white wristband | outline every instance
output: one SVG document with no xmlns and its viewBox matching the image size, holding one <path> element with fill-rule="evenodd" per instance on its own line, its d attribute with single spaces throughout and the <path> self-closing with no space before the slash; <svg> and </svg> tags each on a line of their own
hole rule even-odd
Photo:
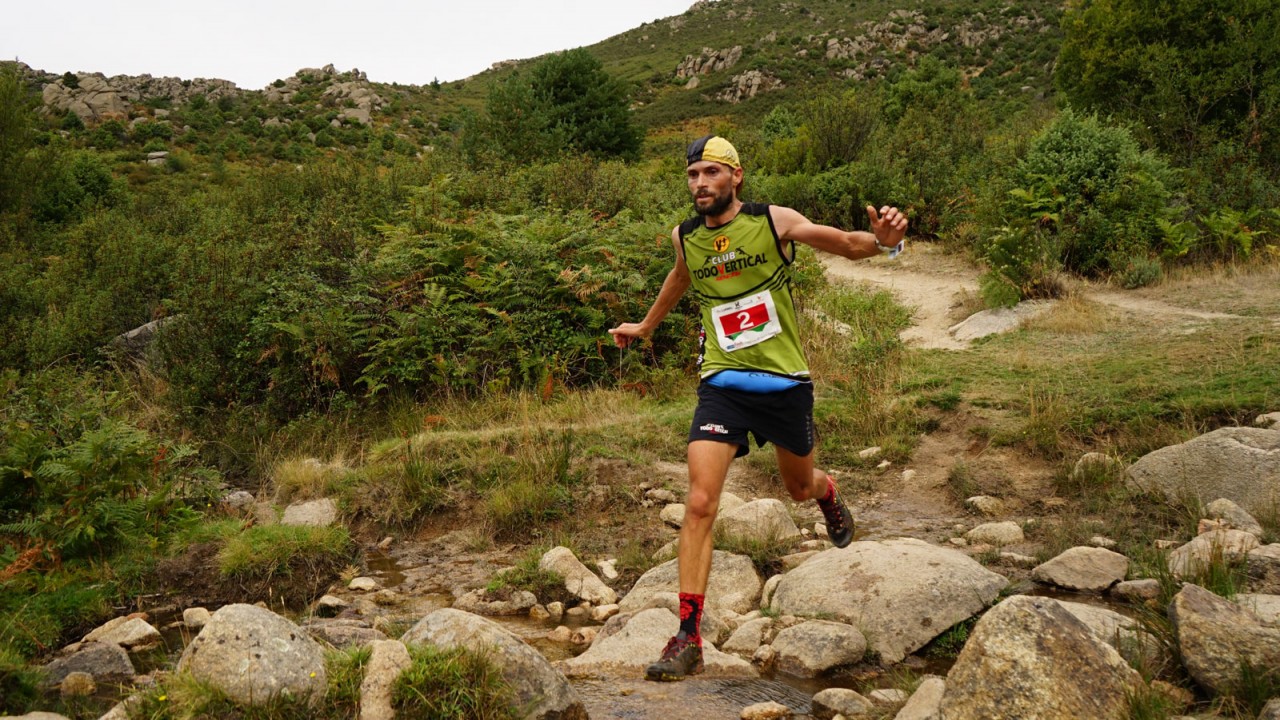
<svg viewBox="0 0 1280 720">
<path fill-rule="evenodd" d="M 887 253 L 890 259 L 896 258 L 905 248 L 905 239 L 894 246 L 885 246 L 881 244 L 877 237 L 875 240 L 876 247 L 883 253 Z"/>
</svg>

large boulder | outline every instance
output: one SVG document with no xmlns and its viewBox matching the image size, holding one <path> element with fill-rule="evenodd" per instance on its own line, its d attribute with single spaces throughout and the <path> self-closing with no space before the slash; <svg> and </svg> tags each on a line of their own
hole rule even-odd
<svg viewBox="0 0 1280 720">
<path fill-rule="evenodd" d="M 1259 593 L 1280 594 L 1280 542 L 1252 549 L 1246 556 L 1246 564 L 1251 591 Z"/>
<path fill-rule="evenodd" d="M 1260 546 L 1256 535 L 1239 530 L 1228 530 L 1218 529 L 1200 535 L 1170 553 L 1167 559 L 1168 570 L 1177 578 L 1193 576 L 1203 572 L 1214 562 L 1236 563 L 1244 561 L 1248 553 Z"/>
<path fill-rule="evenodd" d="M 97 683 L 127 682 L 132 681 L 136 674 L 134 667 L 125 649 L 113 643 L 83 642 L 74 646 L 71 652 L 48 663 L 44 668 L 47 684 L 58 685 L 70 674 L 74 672 L 89 673 Z"/>
<path fill-rule="evenodd" d="M 1091 547 L 1073 547 L 1033 569 L 1032 578 L 1036 581 L 1072 590 L 1098 592 L 1105 590 L 1125 578 L 1130 561 L 1123 555 L 1103 548 Z"/>
<path fill-rule="evenodd" d="M 177 665 L 178 671 L 185 672 L 222 690 L 235 702 L 246 705 L 260 705 L 282 697 L 321 699 L 328 688 L 323 650 L 319 644 L 292 622 L 268 610 L 245 604 L 231 604 L 219 609 L 184 651 Z"/>
<path fill-rule="evenodd" d="M 539 563 L 539 569 L 555 572 L 563 577 L 566 590 L 581 599 L 596 605 L 608 605 L 617 602 L 616 592 L 601 581 L 595 574 L 579 561 L 572 551 L 566 547 L 556 547 L 544 554 Z"/>
<path fill-rule="evenodd" d="M 870 648 L 886 663 L 896 663 L 952 626 L 973 616 L 995 600 L 1008 581 L 1003 576 L 993 573 L 963 553 L 905 538 L 880 542 L 858 541 L 843 549 L 828 549 L 782 577 L 770 599 L 770 607 L 781 614 L 833 619 L 862 629 Z"/>
<path fill-rule="evenodd" d="M 1280 629 L 1280 595 L 1249 593 L 1242 593 L 1235 596 L 1232 600 L 1238 605 L 1251 611 L 1263 625 Z"/>
<path fill-rule="evenodd" d="M 286 507 L 280 522 L 284 525 L 322 527 L 328 527 L 337 522 L 339 514 L 338 507 L 335 501 L 329 498 L 323 498 L 315 500 L 294 503 Z"/>
<path fill-rule="evenodd" d="M 736 539 L 765 541 L 797 539 L 801 537 L 801 532 L 792 519 L 781 501 L 774 499 L 760 499 L 745 503 L 732 510 L 720 513 L 716 521 L 716 529 Z"/>
<path fill-rule="evenodd" d="M 638 678 L 647 666 L 658 659 L 667 642 L 679 629 L 679 618 L 666 608 L 649 608 L 629 617 L 619 616 L 609 622 L 626 622 L 618 631 L 606 633 L 601 631 L 587 651 L 576 657 L 557 663 L 557 667 L 569 677 L 633 676 Z M 705 671 L 708 675 L 724 677 L 757 677 L 758 673 L 750 663 L 737 657 L 721 652 L 704 640 L 704 659 Z"/>
<path fill-rule="evenodd" d="M 360 720 L 395 720 L 396 714 L 392 705 L 393 688 L 400 674 L 413 663 L 407 648 L 402 642 L 395 640 L 379 640 L 372 643 L 370 656 L 365 668 L 365 674 L 360 689 Z"/>
<path fill-rule="evenodd" d="M 1246 532 L 1261 538 L 1264 534 L 1264 530 L 1256 519 L 1236 503 L 1226 498 L 1220 498 L 1205 506 L 1205 516 L 1210 519 L 1225 521 L 1228 527 Z"/>
<path fill-rule="evenodd" d="M 713 610 L 727 609 L 739 614 L 744 614 L 756 608 L 762 590 L 762 581 L 751 560 L 747 557 L 717 550 L 713 551 L 711 572 L 709 577 L 705 603 L 707 608 Z M 662 592 L 679 592 L 678 561 L 674 559 L 651 569 L 641 576 L 620 603 L 620 612 L 631 612 L 643 608 L 653 595 Z"/>
<path fill-rule="evenodd" d="M 1164 658 L 1161 644 L 1135 620 L 1112 610 L 1095 605 L 1059 600 L 1060 604 L 1069 612 L 1089 628 L 1099 639 L 1115 648 L 1131 665 L 1144 660 L 1149 667 Z"/>
<path fill-rule="evenodd" d="M 898 713 L 894 716 L 894 720 L 938 720 L 940 716 L 940 707 L 946 686 L 945 679 L 935 676 L 926 676 Z"/>
<path fill-rule="evenodd" d="M 528 708 L 527 717 L 542 720 L 587 720 L 587 714 L 581 699 L 562 674 L 533 648 L 497 624 L 482 617 L 447 607 L 428 614 L 400 638 L 407 645 L 431 645 L 444 649 L 462 647 L 475 652 L 491 652 L 498 662 L 505 680 L 514 691 L 521 706 Z"/>
<path fill-rule="evenodd" d="M 852 664 L 861 660 L 867 647 L 866 639 L 858 629 L 843 623 L 817 620 L 805 622 L 781 630 L 772 642 L 776 655 L 776 665 L 779 670 L 800 677 L 813 677 L 839 666 Z"/>
<path fill-rule="evenodd" d="M 774 623 L 773 618 L 761 617 L 746 622 L 738 627 L 720 648 L 725 652 L 742 657 L 752 657 L 756 650 L 769 639 Z"/>
<path fill-rule="evenodd" d="M 1016 595 L 998 604 L 979 620 L 948 675 L 941 705 L 942 716 L 950 720 L 983 720 L 1018 717 L 1071 720 L 1083 718 L 1099 719 L 1128 717 L 1129 695 L 1139 687 L 1143 680 L 1112 647 L 1101 640 L 1054 599 Z"/>
<path fill-rule="evenodd" d="M 1263 515 L 1280 503 L 1280 430 L 1242 427 L 1224 427 L 1183 443 L 1159 449 L 1142 457 L 1128 468 L 1129 483 L 1145 491 L 1155 491 L 1176 502 L 1194 501 L 1203 505 L 1219 498 L 1230 499 L 1255 516 Z"/>
<path fill-rule="evenodd" d="M 145 620 L 139 617 L 119 617 L 111 620 L 84 636 L 84 641 L 99 642 L 114 644 L 129 649 L 150 647 L 162 641 L 162 637 L 159 631 Z"/>
<path fill-rule="evenodd" d="M 1249 611 L 1196 585 L 1186 584 L 1169 607 L 1169 616 L 1173 623 L 1184 665 L 1197 683 L 1216 693 L 1232 692 L 1240 681 L 1242 665 L 1248 664 L 1256 669 L 1272 669 L 1280 667 L 1280 629 L 1266 627 Z"/>
</svg>

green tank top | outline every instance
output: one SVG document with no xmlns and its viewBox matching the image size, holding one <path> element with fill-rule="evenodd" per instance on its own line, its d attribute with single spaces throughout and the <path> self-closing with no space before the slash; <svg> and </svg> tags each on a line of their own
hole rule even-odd
<svg viewBox="0 0 1280 720">
<path fill-rule="evenodd" d="M 703 333 L 702 351 L 699 360 L 700 376 L 704 378 L 722 370 L 755 370 L 804 379 L 810 374 L 800 343 L 791 291 L 793 243 L 788 254 L 777 236 L 767 204 L 748 203 L 728 224 L 710 229 L 700 215 L 679 225 L 679 239 L 691 280 L 691 289 L 700 304 Z"/>
</svg>

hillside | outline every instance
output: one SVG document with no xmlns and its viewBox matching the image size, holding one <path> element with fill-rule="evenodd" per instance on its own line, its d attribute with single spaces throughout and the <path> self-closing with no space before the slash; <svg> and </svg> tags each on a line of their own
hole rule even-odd
<svg viewBox="0 0 1280 720">
<path fill-rule="evenodd" d="M 1050 74 L 1060 41 L 1059 8 L 1054 2 L 1020 3 L 1017 9 L 996 3 L 888 2 L 845 3 L 826 1 L 778 4 L 739 0 L 699 1 L 683 14 L 643 25 L 588 47 L 609 73 L 634 87 L 633 104 L 638 121 L 652 132 L 698 118 L 724 118 L 741 123 L 757 119 L 778 103 L 791 103 L 839 88 L 853 89 L 908 69 L 927 54 L 962 69 L 977 98 L 1007 98 L 1020 105 L 1051 92 Z M 24 81 L 39 94 L 44 111 L 74 137 L 82 126 L 89 131 L 83 140 L 100 148 L 114 144 L 148 146 L 152 151 L 173 150 L 295 162 L 319 152 L 363 149 L 373 141 L 396 153 L 413 155 L 458 129 L 462 112 L 482 110 L 490 87 L 532 60 L 500 61 L 492 69 L 458 82 L 418 86 L 379 82 L 356 69 L 305 68 L 262 89 L 243 89 L 225 80 L 86 75 L 59 76 L 21 66 Z"/>
</svg>

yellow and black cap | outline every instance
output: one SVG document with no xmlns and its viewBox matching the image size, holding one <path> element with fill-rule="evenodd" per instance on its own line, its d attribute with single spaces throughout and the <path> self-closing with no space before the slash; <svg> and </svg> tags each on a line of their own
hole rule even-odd
<svg viewBox="0 0 1280 720">
<path fill-rule="evenodd" d="M 708 135 L 693 142 L 688 148 L 687 155 L 689 165 L 704 160 L 725 164 L 735 169 L 741 169 L 741 165 L 737 151 L 732 144 L 722 137 L 713 135 Z"/>
</svg>

